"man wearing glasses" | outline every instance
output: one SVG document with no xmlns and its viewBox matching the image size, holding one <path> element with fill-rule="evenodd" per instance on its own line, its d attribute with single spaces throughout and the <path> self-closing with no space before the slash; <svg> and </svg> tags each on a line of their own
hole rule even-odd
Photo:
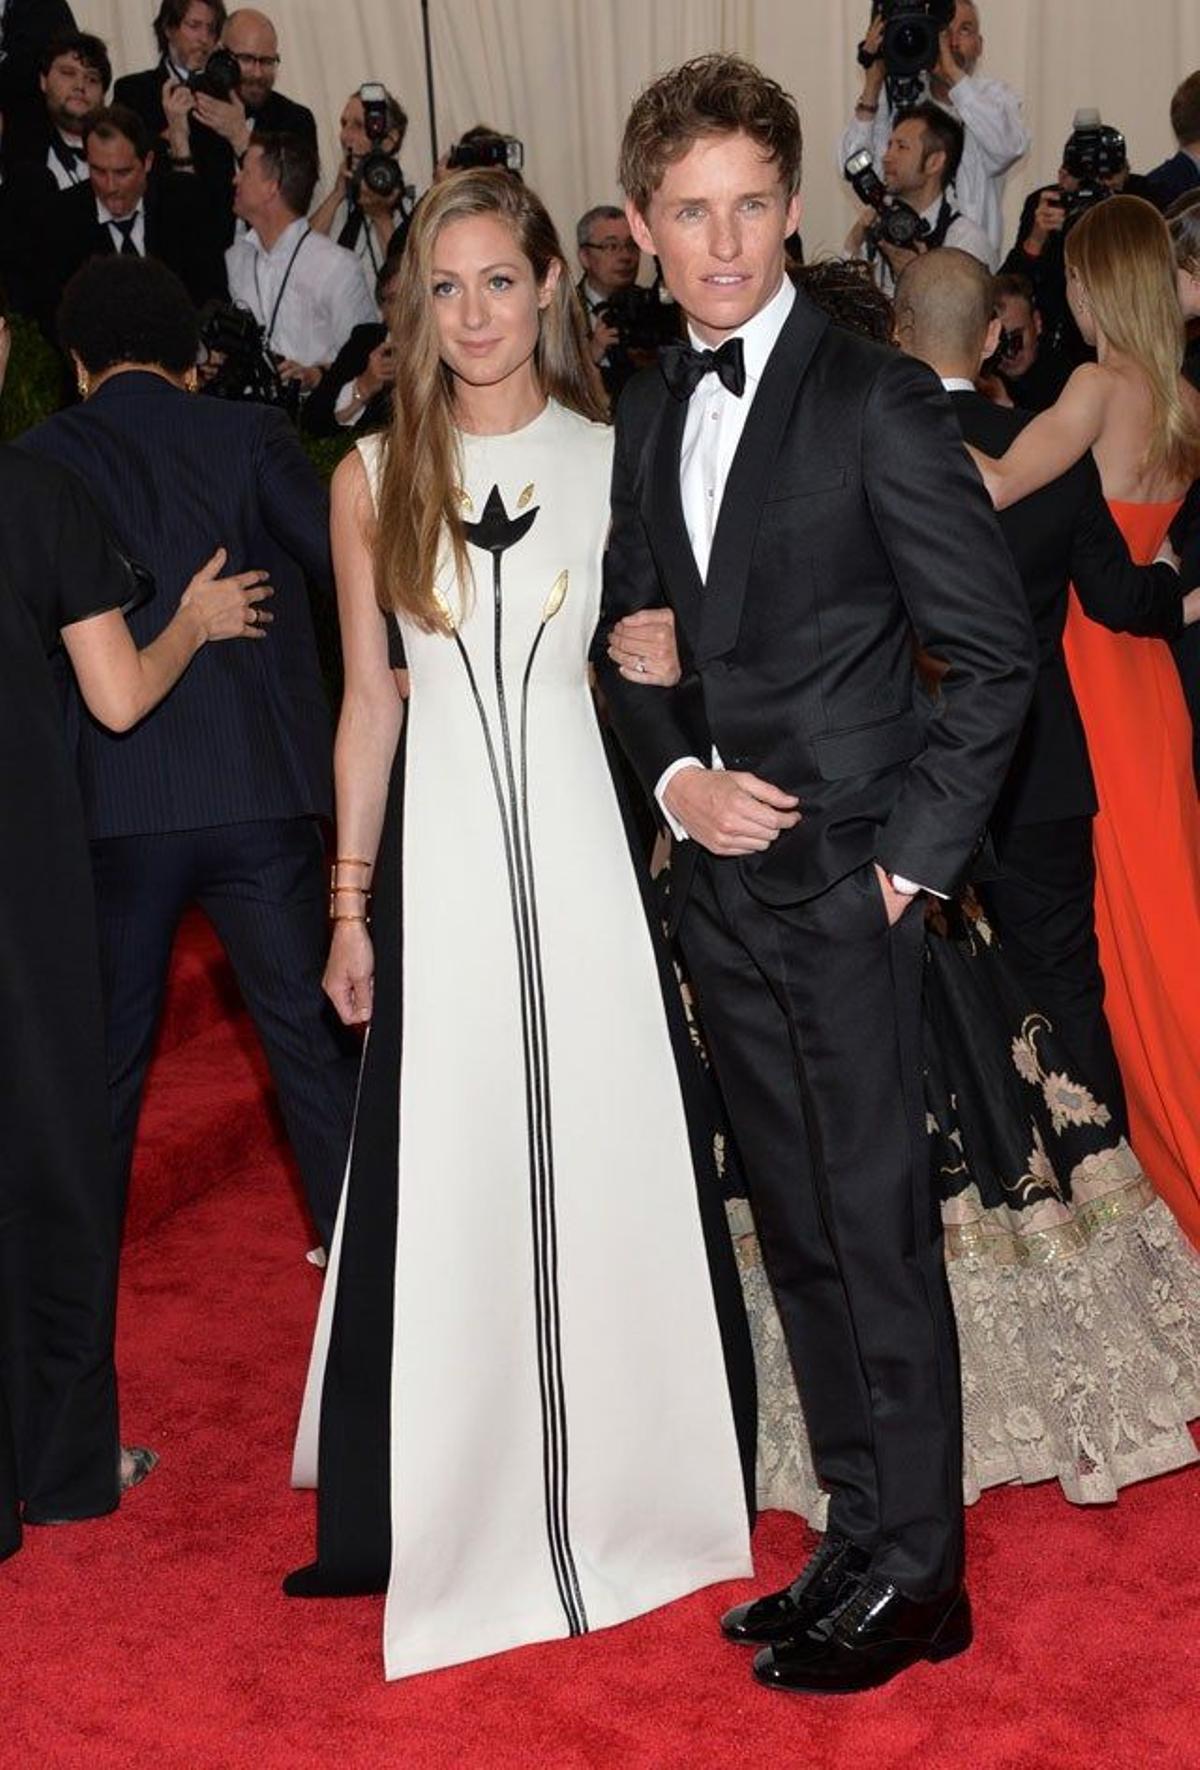
<svg viewBox="0 0 1200 1770">
<path fill-rule="evenodd" d="M 312 111 L 274 90 L 280 62 L 276 29 L 265 13 L 249 8 L 232 12 L 225 22 L 220 44 L 237 59 L 241 75 L 240 90 L 226 102 L 204 93 L 195 93 L 192 103 L 193 118 L 220 141 L 219 163 L 210 170 L 210 156 L 197 154 L 197 168 L 212 187 L 214 196 L 229 213 L 228 238 L 233 234 L 233 176 L 256 131 L 301 136 L 317 151 L 317 129 Z"/>
<path fill-rule="evenodd" d="M 622 346 L 620 333 L 609 312 L 609 304 L 618 292 L 632 287 L 637 278 L 641 257 L 623 210 L 613 205 L 599 205 L 586 212 L 577 223 L 577 248 L 583 273 L 576 287 L 587 318 L 593 359 L 599 368 L 611 401 L 641 364 L 632 359 L 629 351 Z"/>
</svg>

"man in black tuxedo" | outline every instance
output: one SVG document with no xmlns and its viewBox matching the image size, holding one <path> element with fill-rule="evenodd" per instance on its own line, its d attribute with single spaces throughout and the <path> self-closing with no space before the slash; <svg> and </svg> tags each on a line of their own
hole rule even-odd
<svg viewBox="0 0 1200 1770">
<path fill-rule="evenodd" d="M 226 294 L 224 255 L 219 232 L 198 179 L 182 172 L 154 173 L 155 155 L 140 117 L 123 106 L 113 105 L 90 120 L 85 131 L 88 182 L 55 198 L 44 223 L 44 317 L 48 330 L 66 282 L 90 257 L 117 255 L 158 258 L 177 274 L 197 307 Z"/>
<path fill-rule="evenodd" d="M 1118 1116 L 1117 1130 L 1127 1135 L 1121 1078 L 1103 1009 L 1104 987 L 1095 933 L 1092 822 L 1098 807 L 1085 736 L 1063 655 L 1062 640 L 1072 582 L 1087 615 L 1115 631 L 1172 639 L 1182 630 L 1184 611 L 1179 574 L 1167 563 L 1136 567 L 1104 499 L 1098 472 L 1089 454 L 1059 479 L 998 517 L 1028 599 L 1039 651 L 1033 703 L 990 823 L 1000 875 L 979 888 L 1012 961 L 1080 1064 L 1080 1077 Z M 976 262 L 951 249 L 914 263 L 902 276 L 896 298 L 896 338 L 901 348 L 941 376 L 966 441 L 991 456 L 1002 456 L 1031 416 L 993 403 L 976 392 L 973 378 L 997 346 L 1000 320 L 994 317 L 994 282 Z"/>
<path fill-rule="evenodd" d="M 324 1247 L 330 1242 L 349 1138 L 359 1056 L 323 997 L 320 983 L 327 947 L 327 885 L 321 824 L 331 813 L 330 715 L 316 648 L 306 578 L 327 598 L 331 590 L 327 497 L 286 416 L 266 407 L 191 396 L 182 389 L 197 349 L 197 318 L 177 280 L 155 261 L 118 257 L 92 261 L 71 284 L 60 318 L 63 340 L 82 366 L 88 397 L 22 436 L 21 447 L 72 468 L 88 485 L 124 552 L 151 573 L 157 592 L 128 618 L 139 648 L 162 631 L 195 567 L 223 545 L 232 569 L 267 568 L 274 591 L 269 638 L 235 659 L 199 656 L 172 694 L 133 730 L 116 738 L 93 722 L 72 694 L 69 716 L 92 854 L 102 956 L 118 1199 L 123 1204 L 145 1072 L 153 1046 L 176 927 L 186 905 L 200 903 L 223 941 L 266 1050 L 310 1208 Z"/>
<path fill-rule="evenodd" d="M 1029 615 L 1007 550 L 936 377 L 885 348 L 835 328 L 785 278 L 785 240 L 799 224 L 800 123 L 791 98 L 738 57 L 708 56 L 660 78 L 639 98 L 627 123 L 620 165 L 634 238 L 657 257 L 693 339 L 627 386 L 618 412 L 602 635 L 617 618 L 667 602 L 674 608 L 684 675 L 671 691 L 640 688 L 636 643 L 597 658 L 614 728 L 678 836 L 672 867 L 678 929 L 737 1143 L 830 1514 L 819 1551 L 791 1588 L 730 1612 L 722 1625 L 730 1640 L 762 1644 L 754 1674 L 770 1687 L 848 1692 L 881 1683 L 918 1659 L 944 1660 L 969 1645 L 972 1625 L 963 1581 L 961 1419 L 956 1342 L 930 1174 L 921 1080 L 922 889 L 951 893 L 981 838 L 1028 705 L 1035 665 Z M 934 716 L 918 711 L 912 632 L 950 665 Z"/>
<path fill-rule="evenodd" d="M 88 182 L 83 136 L 88 120 L 101 109 L 112 75 L 105 43 L 90 34 L 71 31 L 54 36 L 44 49 L 39 70 L 37 99 L 4 119 L 4 181 L 0 191 L 0 270 L 13 310 L 31 315 L 39 312 L 45 284 L 44 223 L 57 195 Z"/>
</svg>

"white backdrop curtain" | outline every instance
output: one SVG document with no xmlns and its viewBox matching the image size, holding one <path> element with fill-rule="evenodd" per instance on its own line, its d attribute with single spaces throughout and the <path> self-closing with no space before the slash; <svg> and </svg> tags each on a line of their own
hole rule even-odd
<svg viewBox="0 0 1200 1770">
<path fill-rule="evenodd" d="M 615 199 L 615 162 L 621 127 L 631 98 L 653 74 L 690 55 L 717 48 L 736 49 L 757 60 L 796 95 L 807 135 L 804 237 L 808 255 L 838 249 L 853 216 L 853 203 L 838 174 L 834 151 L 860 82 L 853 49 L 865 26 L 869 0 L 430 0 L 439 143 L 482 120 L 525 141 L 527 178 L 546 199 L 570 249 L 575 218 L 591 204 Z M 1091 105 L 1126 132 L 1134 167 L 1148 167 L 1175 150 L 1168 119 L 1169 97 L 1183 75 L 1200 66 L 1200 3 L 1184 0 L 982 0 L 986 69 L 1022 92 L 1035 145 L 1009 178 L 1007 238 L 1013 237 L 1022 193 L 1054 175 L 1075 108 Z M 325 168 L 336 161 L 336 121 L 346 95 L 366 79 L 381 79 L 401 98 L 411 118 L 403 160 L 409 179 L 424 189 L 432 167 L 419 0 L 265 0 L 281 36 L 280 89 L 311 106 L 319 120 Z M 153 61 L 152 17 L 157 0 L 74 0 L 77 19 L 108 41 L 118 73 Z"/>
</svg>

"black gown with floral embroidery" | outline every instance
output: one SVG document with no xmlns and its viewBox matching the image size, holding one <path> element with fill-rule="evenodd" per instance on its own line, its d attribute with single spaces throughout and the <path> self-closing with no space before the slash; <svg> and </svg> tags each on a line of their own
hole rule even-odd
<svg viewBox="0 0 1200 1770">
<path fill-rule="evenodd" d="M 1113 1500 L 1121 1486 L 1198 1460 L 1187 1422 L 1200 1414 L 1200 1260 L 1147 1180 L 1105 1101 L 1091 1091 L 1049 1017 L 1030 1001 L 988 922 L 970 897 L 930 911 L 925 996 L 926 1107 L 961 1352 L 966 1498 L 995 1483 L 1058 1478 L 1066 1497 L 1080 1504 Z M 759 1368 L 760 1414 L 759 1501 L 824 1521 L 824 1497 L 816 1482 L 781 1335 L 747 1209 L 739 1202 L 730 1210 Z"/>
</svg>

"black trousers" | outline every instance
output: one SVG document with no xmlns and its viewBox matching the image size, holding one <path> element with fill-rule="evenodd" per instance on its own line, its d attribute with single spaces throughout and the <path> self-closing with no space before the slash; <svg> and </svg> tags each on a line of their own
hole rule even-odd
<svg viewBox="0 0 1200 1770">
<path fill-rule="evenodd" d="M 1033 1006 L 1047 1015 L 1080 1066 L 1080 1078 L 1110 1108 L 1117 1133 L 1128 1135 L 1124 1088 L 1103 1006 L 1105 989 L 1095 930 L 1095 867 L 1091 816 L 1044 823 L 1016 825 L 992 837 L 1002 876 L 979 887 L 982 901 L 999 934 L 1012 965 L 1028 989 Z"/>
<path fill-rule="evenodd" d="M 735 862 L 700 855 L 679 932 L 697 994 L 704 1031 L 740 1150 L 761 1244 L 802 1400 L 817 1472 L 830 1494 L 829 1527 L 872 1552 L 872 1569 L 912 1597 L 929 1597 L 953 1587 L 962 1574 L 961 1405 L 956 1337 L 944 1265 L 939 1211 L 932 1187 L 922 1088 L 920 1035 L 924 924 L 915 906 L 890 930 L 873 867 L 863 867 L 812 900 L 780 910 L 763 907 L 746 890 Z"/>
<path fill-rule="evenodd" d="M 234 825 L 195 831 L 104 839 L 92 844 L 106 1016 L 107 1059 L 114 1132 L 118 1209 L 123 1212 L 143 1085 L 160 1014 L 173 941 L 183 909 L 197 903 L 210 918 L 230 958 L 242 994 L 263 1043 L 314 1221 L 324 1246 L 330 1244 L 348 1149 L 360 1056 L 358 1042 L 339 1022 L 319 986 L 327 948 L 326 892 L 321 835 L 315 819 L 293 819 Z"/>
</svg>

